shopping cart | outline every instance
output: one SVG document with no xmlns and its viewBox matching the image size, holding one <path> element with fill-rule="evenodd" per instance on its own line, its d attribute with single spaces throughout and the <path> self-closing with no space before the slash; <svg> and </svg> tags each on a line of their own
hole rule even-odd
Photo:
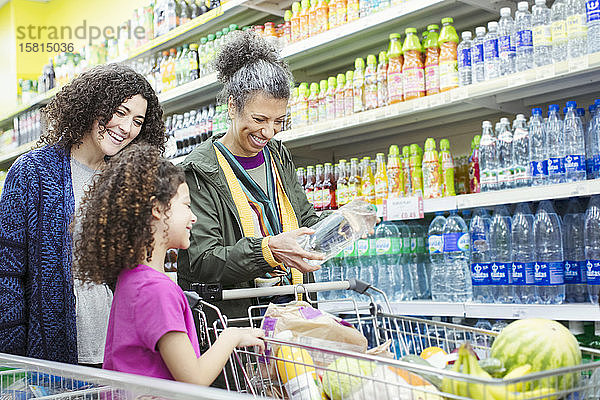
<svg viewBox="0 0 600 400">
<path fill-rule="evenodd" d="M 207 400 L 212 399 L 233 400 L 253 398 L 248 395 L 228 392 L 223 390 L 123 373 L 16 356 L 0 353 L 0 400 L 53 399 L 145 400 L 150 399 L 192 399 Z"/>
<path fill-rule="evenodd" d="M 265 353 L 259 353 L 253 348 L 238 349 L 233 354 L 224 371 L 227 389 L 259 396 L 297 400 L 322 400 L 321 390 L 334 400 L 348 399 L 357 400 L 391 399 L 412 400 L 472 399 L 478 400 L 565 399 L 573 400 L 600 399 L 600 352 L 593 349 L 583 349 L 584 365 L 531 374 L 512 379 L 481 378 L 448 370 L 442 370 L 415 362 L 415 357 L 402 358 L 410 354 L 420 354 L 422 350 L 432 346 L 441 347 L 447 354 L 454 351 L 467 341 L 480 357 L 487 357 L 497 333 L 469 327 L 392 314 L 388 300 L 383 292 L 363 282 L 352 280 L 339 282 L 307 284 L 283 287 L 211 291 L 212 299 L 223 300 L 294 294 L 304 294 L 306 300 L 322 309 L 333 311 L 362 332 L 373 346 L 390 345 L 387 357 L 342 350 L 337 346 L 322 346 L 296 338 L 267 337 Z M 263 317 L 259 315 L 267 306 L 253 306 L 248 309 L 248 317 L 229 319 L 216 307 L 196 292 L 186 292 L 192 308 L 199 317 L 203 344 L 210 346 L 228 324 L 260 327 Z M 310 297 L 310 292 L 350 290 L 361 294 L 361 302 L 353 292 L 346 299 L 318 301 Z M 219 316 L 211 325 L 206 322 L 206 310 L 211 310 Z M 463 390 L 442 392 L 449 385 Z M 571 379 L 571 385 L 560 384 L 566 379 Z M 321 387 L 318 392 L 312 389 L 315 384 Z"/>
</svg>

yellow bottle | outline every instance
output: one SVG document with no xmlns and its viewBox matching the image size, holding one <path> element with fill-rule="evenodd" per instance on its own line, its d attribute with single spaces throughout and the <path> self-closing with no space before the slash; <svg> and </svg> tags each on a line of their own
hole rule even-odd
<svg viewBox="0 0 600 400">
<path fill-rule="evenodd" d="M 385 157 L 384 153 L 377 153 L 376 157 L 377 167 L 376 173 L 374 178 L 375 182 L 375 204 L 379 206 L 383 205 L 384 199 L 388 198 L 387 197 L 388 187 L 388 179 L 386 166 Z"/>
<path fill-rule="evenodd" d="M 361 176 L 359 172 L 359 167 L 358 158 L 351 158 L 350 165 L 350 171 L 348 179 L 348 191 L 349 201 L 351 201 L 362 195 L 361 180 Z"/>
<path fill-rule="evenodd" d="M 404 187 L 402 166 L 400 161 L 399 150 L 398 146 L 392 145 L 389 150 L 387 166 L 387 170 L 388 186 L 387 190 L 388 192 L 388 197 L 404 197 Z"/>
<path fill-rule="evenodd" d="M 361 181 L 362 182 L 361 189 L 362 195 L 367 202 L 373 205 L 377 204 L 376 203 L 375 194 L 375 181 L 370 161 L 370 157 L 364 157 L 364 161 L 365 159 Z"/>
<path fill-rule="evenodd" d="M 349 193 L 348 182 L 348 169 L 347 165 L 346 160 L 343 159 L 339 161 L 339 176 L 337 181 L 336 190 L 336 196 L 338 208 L 348 203 L 350 199 Z"/>
</svg>

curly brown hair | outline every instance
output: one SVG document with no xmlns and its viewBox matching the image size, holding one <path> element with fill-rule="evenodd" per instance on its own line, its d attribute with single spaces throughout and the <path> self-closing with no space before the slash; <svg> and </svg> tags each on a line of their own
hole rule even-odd
<svg viewBox="0 0 600 400">
<path fill-rule="evenodd" d="M 154 245 L 152 218 L 152 208 L 157 203 L 167 211 L 171 208 L 170 200 L 175 196 L 180 185 L 185 182 L 185 177 L 182 169 L 161 157 L 159 150 L 147 144 L 132 144 L 111 159 L 104 172 L 97 177 L 92 187 L 85 195 L 80 210 L 82 231 L 74 246 L 75 276 L 85 282 L 105 283 L 114 289 L 119 273 L 125 268 L 134 268 L 137 264 L 150 260 Z"/>
<path fill-rule="evenodd" d="M 38 146 L 59 144 L 68 149 L 82 142 L 82 138 L 91 131 L 94 121 L 98 120 L 100 132 L 104 132 L 108 123 L 119 106 L 125 101 L 138 94 L 148 102 L 144 121 L 140 133 L 131 143 L 138 143 L 145 142 L 158 148 L 163 153 L 166 140 L 164 124 L 162 120 L 163 112 L 155 92 L 144 77 L 127 66 L 114 63 L 94 67 L 83 73 L 61 89 L 47 106 L 43 108 L 44 130 L 38 141 Z"/>
</svg>

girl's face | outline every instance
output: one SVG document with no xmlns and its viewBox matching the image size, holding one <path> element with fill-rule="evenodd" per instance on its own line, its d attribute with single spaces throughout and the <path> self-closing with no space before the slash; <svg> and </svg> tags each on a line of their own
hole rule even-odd
<svg viewBox="0 0 600 400">
<path fill-rule="evenodd" d="M 147 101 L 139 93 L 131 98 L 123 102 L 117 109 L 108 123 L 104 132 L 100 132 L 98 121 L 94 122 L 92 129 L 92 138 L 94 143 L 104 155 L 111 156 L 116 154 L 134 140 L 140 133 L 145 117 L 147 105 Z"/>
<path fill-rule="evenodd" d="M 178 188 L 176 195 L 171 200 L 171 207 L 166 213 L 166 220 L 165 220 L 167 232 L 168 248 L 172 248 L 187 249 L 190 245 L 190 236 L 192 225 L 196 222 L 197 218 L 191 211 L 191 201 L 187 183 L 182 183 Z"/>
<path fill-rule="evenodd" d="M 276 99 L 269 95 L 262 93 L 257 93 L 248 100 L 243 110 L 237 110 L 232 99 L 229 102 L 230 117 L 232 121 L 232 130 L 234 142 L 231 150 L 234 154 L 245 157 L 255 156 L 265 147 L 269 140 L 275 136 L 281 129 L 286 115 L 287 99 Z"/>
</svg>

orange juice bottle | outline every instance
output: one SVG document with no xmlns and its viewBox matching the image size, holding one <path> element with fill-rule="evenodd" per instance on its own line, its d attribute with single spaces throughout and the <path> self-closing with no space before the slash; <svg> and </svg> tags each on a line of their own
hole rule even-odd
<svg viewBox="0 0 600 400">
<path fill-rule="evenodd" d="M 336 118 L 344 117 L 345 113 L 345 88 L 346 80 L 344 74 L 337 74 L 337 83 L 335 93 L 335 112 Z"/>
<path fill-rule="evenodd" d="M 338 0 L 330 0 L 328 3 L 328 21 L 329 29 L 332 29 L 338 26 L 337 21 L 337 6 Z"/>
<path fill-rule="evenodd" d="M 404 60 L 402 72 L 403 74 L 404 98 L 406 100 L 414 99 L 425 96 L 425 91 L 424 66 L 421 59 L 421 45 L 415 28 L 408 28 L 405 30 L 406 36 L 402 49 L 404 56 Z"/>
<path fill-rule="evenodd" d="M 292 15 L 290 20 L 291 26 L 291 41 L 294 42 L 301 40 L 301 23 L 300 16 L 301 6 L 299 2 L 293 2 L 292 5 Z"/>
<path fill-rule="evenodd" d="M 374 54 L 370 54 L 367 58 L 367 64 L 365 70 L 365 109 L 369 110 L 377 108 L 378 104 L 377 91 L 377 60 Z"/>
<path fill-rule="evenodd" d="M 365 157 L 364 162 L 363 173 L 361 179 L 361 191 L 362 195 L 368 203 L 375 205 L 376 204 L 375 193 L 375 180 L 372 169 L 371 164 L 370 157 Z"/>
<path fill-rule="evenodd" d="M 423 185 L 423 198 L 425 199 L 438 198 L 442 196 L 442 188 L 440 172 L 439 157 L 436 148 L 435 140 L 432 138 L 428 138 L 425 143 L 425 150 L 422 163 Z"/>
<path fill-rule="evenodd" d="M 350 163 L 350 171 L 348 175 L 348 202 L 349 202 L 361 196 L 362 195 L 361 186 L 362 182 L 361 181 L 361 176 L 359 172 L 359 167 L 358 158 L 351 158 Z"/>
<path fill-rule="evenodd" d="M 316 9 L 317 15 L 317 25 L 319 33 L 329 30 L 329 7 L 326 0 L 318 0 Z"/>
<path fill-rule="evenodd" d="M 352 115 L 354 111 L 353 108 L 354 104 L 353 77 L 353 72 L 354 71 L 350 70 L 346 72 L 346 83 L 344 89 L 344 116 Z"/>
<path fill-rule="evenodd" d="M 387 84 L 388 62 L 387 52 L 381 51 L 378 58 L 377 73 L 377 99 L 378 103 L 377 106 L 380 107 L 386 106 L 388 101 Z"/>
<path fill-rule="evenodd" d="M 423 196 L 423 185 L 422 162 L 422 155 L 420 147 L 416 144 L 410 144 L 410 156 L 409 161 L 410 167 L 412 195 L 415 195 L 419 193 Z"/>
<path fill-rule="evenodd" d="M 389 149 L 388 159 L 387 166 L 387 178 L 388 182 L 387 193 L 388 197 L 394 196 L 395 197 L 403 197 L 404 193 L 403 176 L 399 153 L 399 149 L 397 145 L 392 145 Z"/>
<path fill-rule="evenodd" d="M 439 29 L 438 25 L 433 24 L 428 26 L 427 28 L 429 32 L 423 44 L 425 51 L 425 82 L 426 94 L 429 95 L 439 93 L 440 89 L 439 57 L 440 53 L 438 41 L 438 35 L 437 30 Z"/>
<path fill-rule="evenodd" d="M 358 0 L 347 0 L 347 22 L 351 22 L 356 20 L 359 19 L 360 15 L 360 1 Z"/>
<path fill-rule="evenodd" d="M 353 111 L 355 113 L 362 112 L 364 109 L 364 89 L 365 67 L 364 60 L 361 58 L 355 58 L 355 68 L 353 76 L 353 92 L 354 96 Z"/>
<path fill-rule="evenodd" d="M 388 58 L 387 84 L 388 88 L 388 103 L 391 104 L 398 103 L 403 101 L 403 81 L 402 72 L 403 64 L 402 45 L 400 41 L 401 35 L 397 33 L 394 33 L 389 35 L 390 41 L 387 54 Z"/>
<path fill-rule="evenodd" d="M 376 172 L 374 178 L 375 202 L 376 206 L 382 206 L 384 201 L 387 197 L 388 187 L 388 179 L 384 153 L 376 153 L 376 164 L 377 162 Z"/>
<path fill-rule="evenodd" d="M 283 37 L 284 46 L 285 45 L 289 45 L 292 41 L 292 30 L 291 23 L 292 15 L 293 15 L 291 10 L 286 10 L 284 16 Z"/>
<path fill-rule="evenodd" d="M 309 14 L 310 4 L 310 0 L 302 0 L 301 4 L 300 17 L 300 40 L 307 39 L 310 35 L 310 23 Z"/>
<path fill-rule="evenodd" d="M 453 23 L 453 18 L 445 18 L 441 20 L 443 24 L 438 41 L 440 48 L 440 55 L 439 59 L 440 67 L 440 91 L 446 91 L 456 87 L 458 87 L 457 50 L 459 39 L 455 29 L 451 24 Z"/>
<path fill-rule="evenodd" d="M 335 119 L 337 117 L 336 112 L 336 107 L 335 96 L 337 84 L 337 81 L 335 77 L 329 77 L 327 83 L 327 91 L 325 97 L 325 103 L 327 120 Z"/>
<path fill-rule="evenodd" d="M 297 107 L 297 117 L 298 127 L 304 127 L 308 125 L 308 98 L 310 94 L 308 84 L 303 82 L 299 86 L 298 90 Z"/>
<path fill-rule="evenodd" d="M 412 182 L 410 166 L 410 150 L 409 146 L 403 146 L 402 151 L 402 155 L 401 160 L 403 175 L 404 190 L 403 191 L 405 196 L 410 196 L 412 193 Z"/>
<path fill-rule="evenodd" d="M 439 155 L 440 163 L 441 177 L 443 192 L 443 196 L 456 196 L 455 185 L 455 171 L 454 164 L 452 156 L 450 152 L 450 144 L 448 139 L 442 139 L 440 142 L 440 150 Z"/>
<path fill-rule="evenodd" d="M 344 25 L 347 21 L 347 0 L 337 0 L 337 5 L 336 10 L 337 14 L 336 18 L 337 26 Z"/>
<path fill-rule="evenodd" d="M 317 0 L 310 0 L 309 15 L 309 36 L 313 36 L 319 33 L 319 28 L 317 18 Z"/>
</svg>

